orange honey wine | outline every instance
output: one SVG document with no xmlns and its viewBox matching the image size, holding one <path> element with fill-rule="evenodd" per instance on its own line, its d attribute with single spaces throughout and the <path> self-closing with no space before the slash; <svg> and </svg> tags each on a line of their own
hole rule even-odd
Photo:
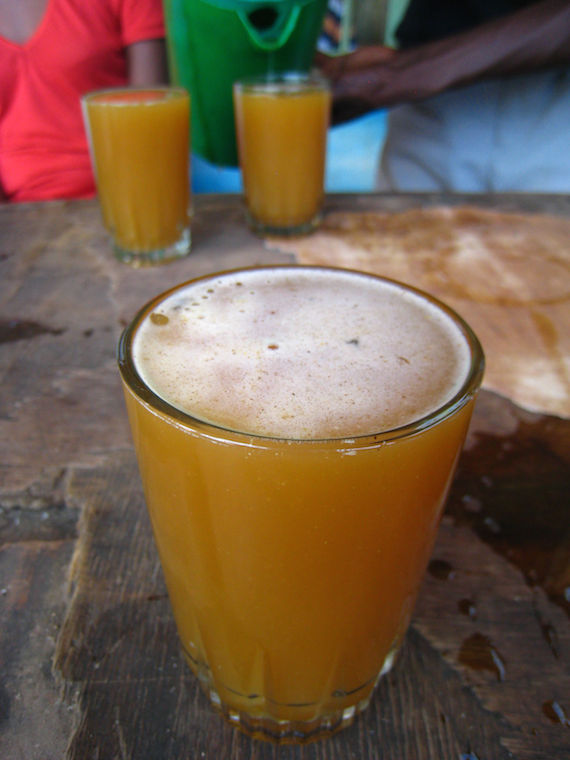
<svg viewBox="0 0 570 760">
<path fill-rule="evenodd" d="M 324 80 L 313 77 L 256 80 L 234 84 L 234 100 L 237 140 L 246 202 L 251 224 L 262 231 L 287 233 L 309 230 L 318 220 L 323 200 L 327 134 L 331 97 L 328 85 Z"/>
<path fill-rule="evenodd" d="M 99 199 L 105 226 L 111 232 L 119 258 L 141 262 L 169 258 L 187 254 L 189 246 L 190 182 L 189 177 L 189 134 L 190 112 L 189 94 L 184 89 L 163 87 L 103 91 L 89 94 L 83 98 L 83 110 L 88 131 Z"/>
<path fill-rule="evenodd" d="M 458 316 L 426 295 L 389 280 L 346 270 L 294 266 L 261 268 L 216 274 L 187 283 L 155 299 L 141 311 L 122 337 L 119 356 L 128 411 L 155 538 L 186 659 L 226 718 L 251 734 L 280 741 L 302 741 L 326 735 L 347 724 L 367 705 L 376 682 L 391 666 L 407 628 L 482 377 L 483 357 L 477 338 Z"/>
</svg>

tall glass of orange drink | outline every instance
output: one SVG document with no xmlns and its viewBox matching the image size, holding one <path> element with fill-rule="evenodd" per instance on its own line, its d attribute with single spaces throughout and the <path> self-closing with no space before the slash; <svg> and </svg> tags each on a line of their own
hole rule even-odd
<svg viewBox="0 0 570 760">
<path fill-rule="evenodd" d="M 189 140 L 190 102 L 188 92 L 182 88 L 153 87 L 147 88 L 114 89 L 87 94 L 81 99 L 104 224 L 111 234 L 115 253 L 120 260 L 137 265 L 157 263 L 187 255 L 190 249 L 190 213 Z"/>
<path fill-rule="evenodd" d="M 395 282 L 349 270 L 292 266 L 248 269 L 216 274 L 186 283 L 158 297 L 144 307 L 123 334 L 119 349 L 119 365 L 148 508 L 185 657 L 213 702 L 231 722 L 253 736 L 286 743 L 323 737 L 349 724 L 368 703 L 378 678 L 390 669 L 407 628 L 482 378 L 484 358 L 477 337 L 454 312 L 425 294 Z"/>
<path fill-rule="evenodd" d="M 331 103 L 329 84 L 319 76 L 289 72 L 268 77 L 245 80 L 234 84 L 234 102 L 238 151 L 243 183 L 248 222 L 255 231 L 261 234 L 296 235 L 310 232 L 319 223 L 323 199 L 327 136 Z"/>
</svg>

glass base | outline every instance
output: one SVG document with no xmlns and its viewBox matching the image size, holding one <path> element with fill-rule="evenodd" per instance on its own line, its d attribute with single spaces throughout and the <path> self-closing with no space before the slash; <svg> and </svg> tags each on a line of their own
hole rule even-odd
<svg viewBox="0 0 570 760">
<path fill-rule="evenodd" d="M 191 249 L 191 233 L 189 228 L 185 228 L 177 241 L 167 246 L 151 250 L 129 250 L 124 248 L 114 241 L 113 246 L 114 253 L 116 258 L 123 263 L 127 263 L 134 267 L 142 267 L 163 264 L 188 255 Z"/>
<path fill-rule="evenodd" d="M 246 217 L 248 225 L 257 235 L 262 236 L 294 237 L 307 235 L 314 231 L 320 224 L 322 220 L 322 213 L 320 212 L 308 221 L 297 225 L 276 225 L 265 223 L 254 218 L 248 210 L 246 210 Z"/>
<path fill-rule="evenodd" d="M 397 657 L 401 641 L 397 640 L 390 649 L 377 676 L 349 693 L 335 692 L 325 705 L 319 704 L 286 704 L 278 703 L 260 695 L 243 695 L 221 685 L 215 687 L 212 682 L 211 671 L 207 664 L 198 661 L 182 646 L 183 653 L 189 666 L 198 679 L 214 708 L 219 711 L 229 724 L 252 738 L 279 744 L 303 744 L 327 738 L 352 724 L 357 716 L 367 708 L 379 680 L 390 671 Z"/>
<path fill-rule="evenodd" d="M 357 704 L 309 721 L 279 720 L 267 717 L 256 717 L 239 710 L 235 710 L 221 702 L 216 692 L 210 692 L 209 696 L 212 703 L 231 725 L 252 738 L 279 744 L 303 744 L 327 738 L 350 726 L 358 714 L 367 708 L 370 701 L 370 696 Z"/>
</svg>

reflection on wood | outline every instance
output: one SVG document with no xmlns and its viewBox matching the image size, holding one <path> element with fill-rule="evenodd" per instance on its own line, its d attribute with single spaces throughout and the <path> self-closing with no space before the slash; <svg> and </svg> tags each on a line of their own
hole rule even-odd
<svg viewBox="0 0 570 760">
<path fill-rule="evenodd" d="M 336 213 L 328 216 L 321 230 L 310 238 L 289 241 L 272 240 L 271 244 L 282 250 L 295 253 L 300 263 L 339 266 L 364 270 L 409 283 L 427 291 L 450 305 L 472 326 L 482 343 L 488 359 L 484 386 L 503 394 L 528 409 L 570 417 L 570 221 L 554 216 L 505 213 L 463 206 L 456 208 L 416 208 L 397 213 Z"/>
</svg>

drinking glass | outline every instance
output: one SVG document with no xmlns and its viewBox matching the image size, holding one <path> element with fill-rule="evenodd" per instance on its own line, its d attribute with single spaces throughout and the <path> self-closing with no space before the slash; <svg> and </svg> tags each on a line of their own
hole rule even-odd
<svg viewBox="0 0 570 760">
<path fill-rule="evenodd" d="M 188 92 L 182 88 L 164 87 L 118 88 L 90 93 L 82 97 L 82 106 L 104 224 L 111 235 L 115 254 L 119 260 L 138 266 L 160 263 L 187 255 L 190 250 L 190 179 L 189 174 L 190 150 L 189 143 L 190 101 Z"/>
<path fill-rule="evenodd" d="M 319 224 L 324 194 L 324 182 L 327 136 L 331 104 L 331 95 L 328 81 L 315 74 L 285 73 L 239 81 L 234 84 L 234 102 L 238 151 L 244 189 L 247 219 L 254 231 L 261 235 L 299 235 L 308 233 Z"/>
<path fill-rule="evenodd" d="M 391 668 L 406 631 L 432 547 L 482 377 L 484 360 L 478 339 L 460 317 L 427 294 L 372 275 L 317 267 L 270 267 L 210 275 L 174 288 L 145 305 L 122 335 L 119 348 L 119 366 L 148 509 L 185 658 L 212 701 L 230 722 L 252 736 L 280 742 L 302 742 L 327 736 L 348 724 L 367 706 L 379 678 Z M 376 365 L 391 361 L 396 375 L 414 382 L 416 356 L 428 352 L 433 371 L 420 373 L 420 389 L 443 394 L 429 413 L 409 412 L 403 423 L 386 429 L 347 427 L 340 433 L 289 434 L 287 424 L 304 425 L 305 417 L 298 412 L 299 395 L 304 394 L 307 419 L 317 405 L 333 431 L 342 406 L 380 409 L 390 395 L 398 415 L 401 407 L 415 409 L 413 395 L 400 382 L 376 384 L 374 370 L 367 398 L 353 398 L 362 376 L 369 372 L 369 362 L 357 358 L 370 338 L 358 322 L 363 295 L 378 286 L 403 307 L 395 355 L 372 355 Z M 406 353 L 409 300 L 431 319 L 445 323 L 461 357 L 460 369 L 453 369 L 456 354 L 419 339 L 415 358 Z M 192 384 L 197 406 L 155 391 L 154 379 L 169 363 L 175 392 L 186 392 L 194 372 L 214 372 Z M 258 425 L 258 415 L 274 409 L 251 384 L 270 391 L 286 388 L 285 400 L 275 403 L 277 427 Z M 300 297 L 299 275 L 316 283 L 322 309 L 322 326 L 313 300 Z M 340 352 L 341 362 L 331 365 L 329 380 L 307 390 L 306 379 Z M 297 364 L 279 356 L 306 331 L 310 342 L 299 345 Z M 343 299 L 354 297 L 354 320 L 344 336 Z M 202 351 L 202 361 L 171 359 L 193 343 Z M 252 329 L 262 337 L 252 350 L 246 348 L 243 336 Z M 138 338 L 148 329 L 158 342 L 150 349 Z M 244 379 L 244 356 L 250 356 L 251 379 Z M 230 294 L 214 317 L 218 293 Z M 332 309 L 338 317 L 333 335 L 328 333 Z M 295 372 L 301 365 L 308 374 L 299 382 Z M 324 340 L 312 340 L 322 327 Z M 143 366 L 152 357 L 152 372 Z"/>
</svg>

